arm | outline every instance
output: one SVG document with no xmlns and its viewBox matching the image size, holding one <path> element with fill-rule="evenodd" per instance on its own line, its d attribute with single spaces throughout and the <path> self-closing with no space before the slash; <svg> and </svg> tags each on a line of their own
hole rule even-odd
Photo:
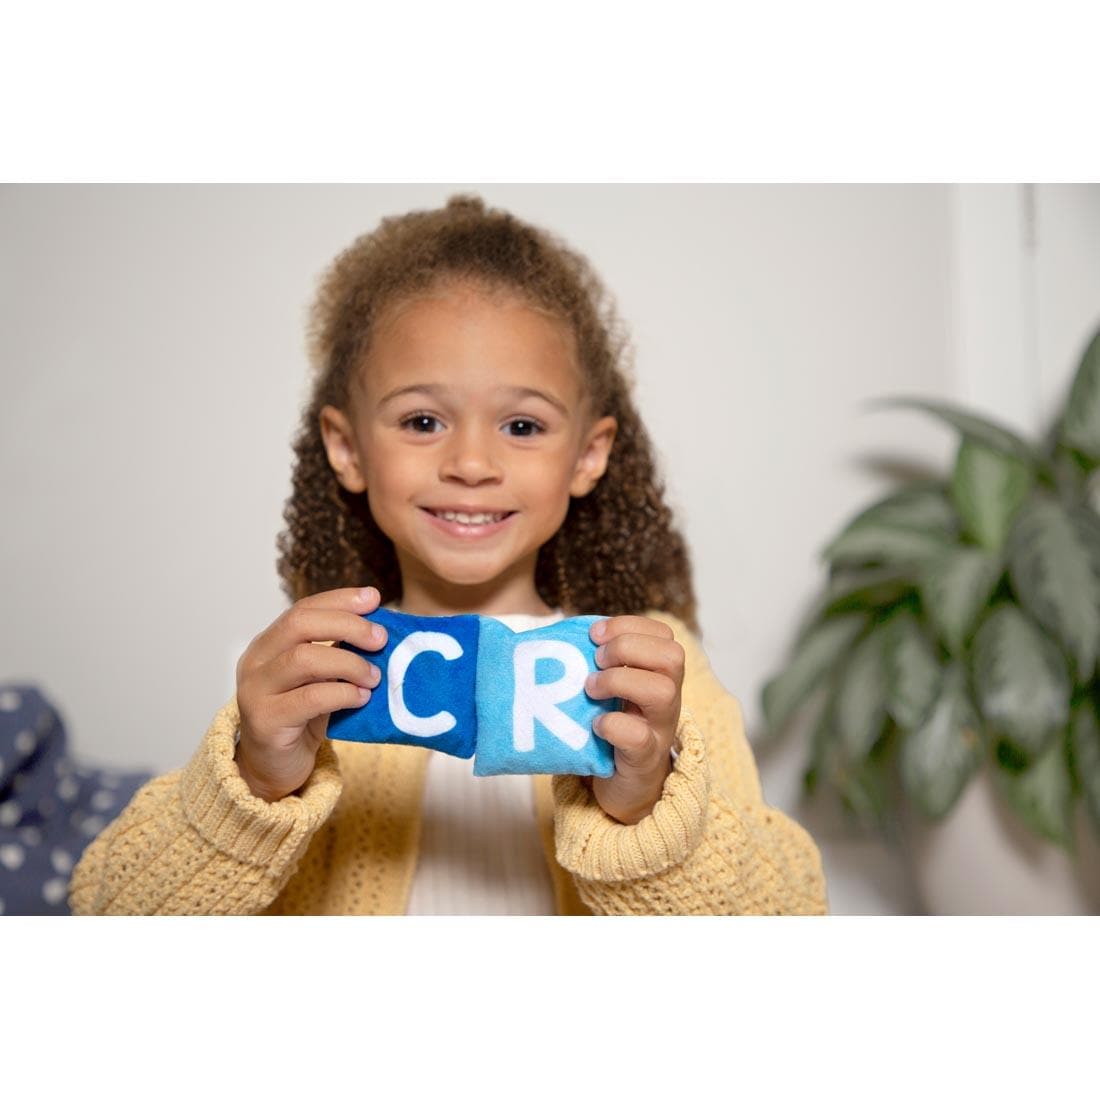
<svg viewBox="0 0 1100 1100">
<path fill-rule="evenodd" d="M 764 803 L 752 752 L 744 733 L 740 707 L 717 680 L 697 639 L 674 617 L 654 612 L 651 617 L 668 623 L 685 652 L 683 703 L 676 735 L 682 749 L 653 812 L 634 825 L 620 824 L 603 811 L 579 776 L 557 776 L 554 780 L 556 854 L 560 864 L 573 875 L 581 899 L 597 914 L 805 914 L 826 912 L 826 892 L 819 854 L 811 838 L 798 824 Z"/>
<path fill-rule="evenodd" d="M 331 813 L 342 788 L 333 746 L 324 741 L 317 754 L 315 770 L 298 793 L 270 803 L 251 794 L 233 759 L 239 716 L 235 698 L 219 711 L 191 762 L 183 769 L 152 780 L 141 788 L 127 807 L 86 850 L 72 875 L 69 901 L 74 914 L 254 914 L 267 908 L 293 873 L 310 840 Z"/>
</svg>

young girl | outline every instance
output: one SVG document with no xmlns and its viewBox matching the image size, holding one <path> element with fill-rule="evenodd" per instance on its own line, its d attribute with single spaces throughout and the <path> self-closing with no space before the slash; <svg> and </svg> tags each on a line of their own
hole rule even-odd
<svg viewBox="0 0 1100 1100">
<path fill-rule="evenodd" d="M 627 350 L 603 288 L 586 261 L 555 238 L 464 195 L 437 210 L 390 218 L 339 256 L 320 285 L 309 336 L 316 381 L 300 428 L 279 567 L 292 606 L 251 642 L 237 665 L 237 696 L 220 711 L 188 767 L 149 782 L 88 850 L 73 874 L 70 899 L 76 913 L 518 913 L 689 914 L 825 912 L 825 888 L 817 849 L 802 828 L 764 803 L 737 702 L 716 681 L 698 641 L 689 561 L 657 478 L 651 446 L 622 373 Z M 362 617 L 382 604 L 415 615 L 494 615 L 518 631 L 580 613 L 607 616 L 592 627 L 598 669 L 585 687 L 592 699 L 620 698 L 624 709 L 599 717 L 593 731 L 614 748 L 612 777 L 472 776 L 470 762 L 416 747 L 327 741 L 329 714 L 364 704 L 381 679 L 373 663 L 333 642 L 345 641 L 369 654 L 384 648 L 385 632 Z"/>
</svg>

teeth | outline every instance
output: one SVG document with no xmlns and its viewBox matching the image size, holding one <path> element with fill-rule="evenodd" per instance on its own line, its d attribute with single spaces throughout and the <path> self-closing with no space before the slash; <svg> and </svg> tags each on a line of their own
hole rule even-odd
<svg viewBox="0 0 1100 1100">
<path fill-rule="evenodd" d="M 435 514 L 448 521 L 457 522 L 468 525 L 481 525 L 498 522 L 504 518 L 507 513 L 481 513 L 471 514 L 449 511 L 442 511 Z"/>
</svg>

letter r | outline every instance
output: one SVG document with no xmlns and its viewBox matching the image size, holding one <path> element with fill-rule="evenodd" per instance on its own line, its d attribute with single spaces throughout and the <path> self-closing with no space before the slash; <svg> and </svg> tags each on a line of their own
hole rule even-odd
<svg viewBox="0 0 1100 1100">
<path fill-rule="evenodd" d="M 530 751 L 534 749 L 534 724 L 536 718 L 556 737 L 575 750 L 583 748 L 590 736 L 589 732 L 558 708 L 557 704 L 577 696 L 582 690 L 590 670 L 585 658 L 575 646 L 561 640 L 540 639 L 517 643 L 514 650 L 513 744 L 516 751 Z M 564 674 L 558 680 L 542 684 L 536 683 L 536 664 L 541 659 L 554 659 L 564 665 Z"/>
</svg>

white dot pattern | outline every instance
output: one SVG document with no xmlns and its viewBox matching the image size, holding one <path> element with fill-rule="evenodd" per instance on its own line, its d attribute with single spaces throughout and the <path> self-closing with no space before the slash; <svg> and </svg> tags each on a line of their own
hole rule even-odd
<svg viewBox="0 0 1100 1100">
<path fill-rule="evenodd" d="M 14 843 L 0 844 L 0 865 L 2 865 L 10 871 L 17 871 L 23 864 L 25 857 L 25 850 L 18 844 Z"/>
<path fill-rule="evenodd" d="M 106 823 L 105 819 L 97 815 L 88 815 L 81 823 L 79 827 L 82 832 L 89 838 L 94 838 L 105 827 Z"/>
<path fill-rule="evenodd" d="M 48 879 L 43 885 L 42 890 L 42 895 L 45 901 L 51 905 L 58 905 L 66 899 L 68 886 L 67 880 L 59 877 Z"/>
<path fill-rule="evenodd" d="M 0 915 L 60 915 L 68 912 L 68 880 L 85 847 L 127 803 L 149 774 L 112 772 L 102 769 L 76 766 L 66 753 L 66 730 L 56 710 L 37 688 L 0 686 Z"/>
<path fill-rule="evenodd" d="M 113 808 L 116 801 L 115 797 L 111 792 L 104 790 L 98 790 L 91 796 L 90 805 L 92 809 L 103 812 Z"/>
</svg>

